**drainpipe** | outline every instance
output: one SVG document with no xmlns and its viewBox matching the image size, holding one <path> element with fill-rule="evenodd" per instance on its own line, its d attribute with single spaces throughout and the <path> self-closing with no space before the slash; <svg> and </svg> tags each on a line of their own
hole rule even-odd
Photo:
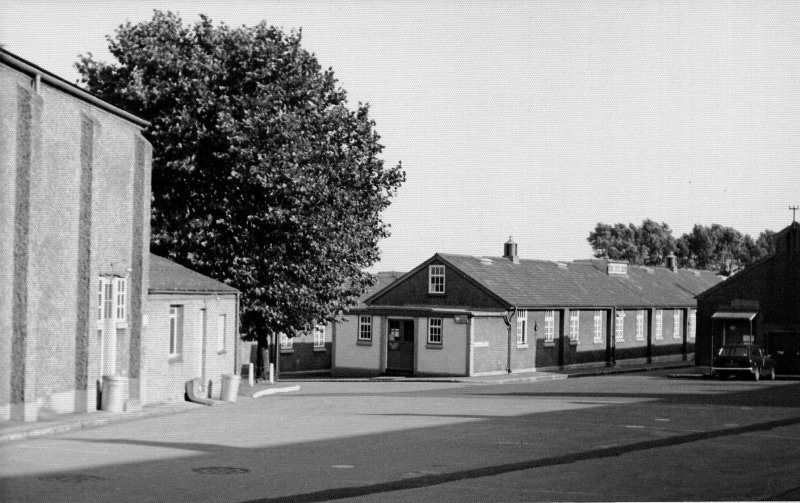
<svg viewBox="0 0 800 503">
<path fill-rule="evenodd" d="M 517 311 L 517 307 L 512 305 L 510 311 L 503 318 L 504 321 L 507 327 L 508 338 L 507 365 L 507 373 L 512 373 L 512 361 L 511 363 L 512 355 L 512 327 L 511 320 L 515 315 Z"/>
<path fill-rule="evenodd" d="M 610 354 L 610 364 L 612 367 L 616 366 L 616 336 L 617 310 L 617 306 L 613 305 L 611 312 L 611 321 L 610 325 L 611 329 L 611 333 L 609 335 L 610 342 L 609 346 Z"/>
</svg>

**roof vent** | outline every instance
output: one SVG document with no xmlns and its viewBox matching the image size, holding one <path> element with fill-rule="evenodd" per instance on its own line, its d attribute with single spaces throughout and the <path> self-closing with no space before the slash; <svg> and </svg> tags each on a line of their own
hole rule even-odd
<svg viewBox="0 0 800 503">
<path fill-rule="evenodd" d="M 607 271 L 608 275 L 627 275 L 627 268 L 628 264 L 625 262 L 608 262 L 607 267 Z"/>
<path fill-rule="evenodd" d="M 557 262 L 557 265 L 559 269 L 563 269 L 566 270 L 568 267 L 567 263 L 563 262 Z"/>
<path fill-rule="evenodd" d="M 478 259 L 482 265 L 492 265 L 492 263 L 493 263 L 491 259 L 486 257 L 479 257 Z"/>
<path fill-rule="evenodd" d="M 504 244 L 504 252 L 503 257 L 511 261 L 515 264 L 519 264 L 519 259 L 517 249 L 517 244 L 513 240 L 512 236 L 509 236 L 509 240 Z"/>
</svg>

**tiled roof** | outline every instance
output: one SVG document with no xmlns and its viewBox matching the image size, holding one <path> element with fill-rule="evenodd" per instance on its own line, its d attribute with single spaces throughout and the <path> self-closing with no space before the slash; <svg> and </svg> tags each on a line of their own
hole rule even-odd
<svg viewBox="0 0 800 503">
<path fill-rule="evenodd" d="M 644 267 L 628 265 L 626 275 L 608 275 L 606 260 L 597 259 L 569 262 L 558 262 L 522 259 L 516 264 L 505 258 L 439 254 L 439 257 L 474 280 L 480 285 L 512 305 L 522 308 L 526 307 L 571 306 L 580 307 L 603 306 L 632 307 L 668 307 L 690 306 L 696 303 L 695 296 L 719 282 L 720 278 L 711 272 L 680 269 L 676 272 L 663 267 Z"/>
<path fill-rule="evenodd" d="M 150 255 L 149 288 L 150 293 L 162 292 L 171 293 L 235 293 L 239 290 L 166 259 L 152 254 Z"/>
<path fill-rule="evenodd" d="M 393 283 L 405 275 L 405 273 L 393 271 L 388 271 L 386 272 L 379 272 L 374 275 L 376 282 L 372 287 L 367 288 L 364 294 L 361 295 L 355 308 L 361 308 L 366 306 L 364 301 L 381 290 Z"/>
</svg>

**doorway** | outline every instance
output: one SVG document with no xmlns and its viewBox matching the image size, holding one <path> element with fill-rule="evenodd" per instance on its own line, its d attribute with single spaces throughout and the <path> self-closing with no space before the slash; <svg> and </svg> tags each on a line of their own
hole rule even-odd
<svg viewBox="0 0 800 503">
<path fill-rule="evenodd" d="M 387 360 L 386 373 L 413 374 L 414 368 L 414 321 L 401 319 L 388 319 L 388 337 Z"/>
</svg>

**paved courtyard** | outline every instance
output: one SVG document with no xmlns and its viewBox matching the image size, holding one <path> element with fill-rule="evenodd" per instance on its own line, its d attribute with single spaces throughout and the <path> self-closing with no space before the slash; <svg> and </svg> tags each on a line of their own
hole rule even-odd
<svg viewBox="0 0 800 503">
<path fill-rule="evenodd" d="M 420 501 L 797 500 L 800 490 L 800 381 L 758 382 L 668 378 L 664 372 L 576 378 L 558 381 L 493 385 L 417 382 L 302 382 L 300 392 L 257 399 L 50 436 L 0 444 L 0 501 L 323 501 L 339 499 L 354 501 Z"/>
</svg>

